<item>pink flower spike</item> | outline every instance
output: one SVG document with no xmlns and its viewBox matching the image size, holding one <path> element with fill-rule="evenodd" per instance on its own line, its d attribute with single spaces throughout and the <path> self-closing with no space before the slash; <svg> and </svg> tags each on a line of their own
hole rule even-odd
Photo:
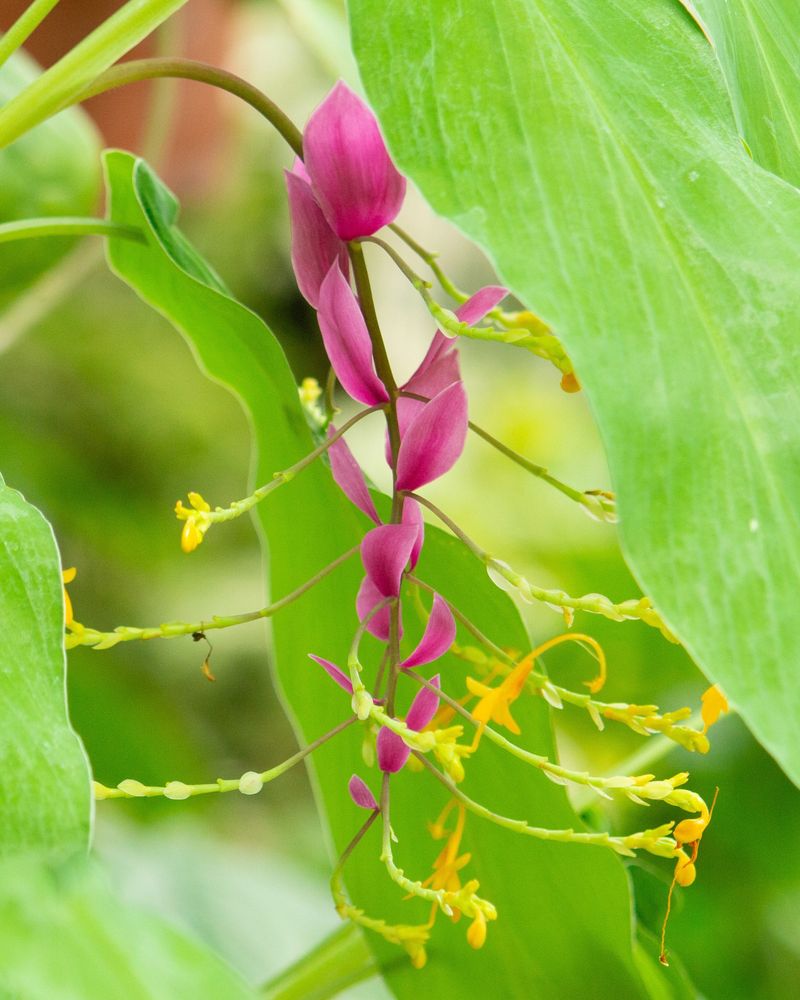
<svg viewBox="0 0 800 1000">
<path fill-rule="evenodd" d="M 369 236 L 394 220 L 402 205 L 406 188 L 406 180 L 392 164 L 374 115 L 362 100 L 340 80 L 310 118 L 303 135 L 304 163 L 312 182 L 314 194 L 334 232 L 344 241 Z"/>
<path fill-rule="evenodd" d="M 403 506 L 402 521 L 403 524 L 414 526 L 417 531 L 417 536 L 409 558 L 409 563 L 412 570 L 416 567 L 424 541 L 424 522 L 421 507 L 416 501 L 410 498 L 405 498 Z"/>
<path fill-rule="evenodd" d="M 356 608 L 359 620 L 364 621 L 376 605 L 381 602 L 384 598 L 369 578 L 365 577 L 360 586 L 356 600 Z M 390 610 L 387 606 L 373 616 L 366 625 L 366 631 L 382 641 L 388 641 L 390 628 Z"/>
<path fill-rule="evenodd" d="M 435 661 L 450 649 L 455 639 L 456 633 L 455 621 L 448 605 L 437 593 L 434 597 L 432 610 L 422 638 L 413 653 L 398 665 L 402 668 L 409 668 Z"/>
<path fill-rule="evenodd" d="M 366 483 L 364 475 L 343 437 L 339 438 L 328 450 L 333 478 L 351 502 L 377 524 L 381 523 Z M 328 428 L 328 436 L 332 437 L 337 431 L 331 423 Z"/>
<path fill-rule="evenodd" d="M 467 398 L 461 382 L 456 382 L 439 393 L 428 403 L 423 406 L 409 425 L 402 439 L 398 457 L 397 472 L 397 490 L 414 490 L 440 477 L 454 465 L 463 451 L 468 427 Z"/>
<path fill-rule="evenodd" d="M 341 669 L 330 661 L 313 654 L 308 654 L 310 659 L 318 663 L 339 686 L 352 695 L 353 689 L 351 681 L 344 673 Z"/>
<path fill-rule="evenodd" d="M 309 182 L 301 174 L 302 165 L 298 159 L 294 170 L 285 172 L 291 223 L 291 258 L 299 290 L 312 307 L 318 307 L 320 287 L 332 264 L 336 263 L 346 277 L 349 273 L 349 263 L 346 248 L 330 227 L 314 197 Z"/>
<path fill-rule="evenodd" d="M 369 578 L 382 597 L 395 597 L 399 595 L 402 574 L 408 563 L 418 538 L 419 529 L 417 525 L 409 524 L 387 524 L 372 529 L 364 537 L 361 544 L 362 559 Z"/>
<path fill-rule="evenodd" d="M 410 755 L 410 750 L 401 737 L 386 727 L 382 727 L 378 735 L 376 748 L 379 767 L 383 772 L 394 773 L 402 769 Z M 406 719 L 407 727 L 419 732 L 429 723 L 436 713 L 439 702 L 438 695 L 426 688 L 422 688 L 414 699 Z M 440 680 L 438 675 L 430 681 L 436 687 L 440 687 Z"/>
<path fill-rule="evenodd" d="M 483 319 L 485 315 L 497 306 L 508 294 L 508 290 L 501 286 L 486 286 L 480 289 L 458 308 L 455 312 L 456 317 L 462 322 L 471 326 Z"/>
<path fill-rule="evenodd" d="M 368 406 L 388 401 L 386 389 L 374 370 L 372 346 L 367 328 L 355 297 L 338 264 L 334 263 L 321 284 L 318 307 L 318 319 L 326 351 L 339 381 L 350 396 Z"/>
<path fill-rule="evenodd" d="M 360 807 L 371 811 L 378 810 L 378 804 L 372 792 L 363 780 L 358 776 L 353 774 L 348 784 L 349 793 L 354 803 Z"/>
</svg>

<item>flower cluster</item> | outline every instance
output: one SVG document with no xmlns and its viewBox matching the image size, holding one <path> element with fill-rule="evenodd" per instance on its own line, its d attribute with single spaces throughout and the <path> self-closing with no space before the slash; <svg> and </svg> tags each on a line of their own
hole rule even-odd
<svg viewBox="0 0 800 1000">
<path fill-rule="evenodd" d="M 529 313 L 504 313 L 498 307 L 507 289 L 493 284 L 468 295 L 454 288 L 430 255 L 394 224 L 403 204 L 407 183 L 392 162 L 373 114 L 356 95 L 340 82 L 311 116 L 303 136 L 302 154 L 285 174 L 292 231 L 291 255 L 298 287 L 316 314 L 332 374 L 345 393 L 364 408 L 337 428 L 332 421 L 332 380 L 322 410 L 319 384 L 307 378 L 299 389 L 300 400 L 321 440 L 312 452 L 243 499 L 213 510 L 199 493 L 188 493 L 189 506 L 176 504 L 184 552 L 196 550 L 212 524 L 239 517 L 326 453 L 334 482 L 367 520 L 362 540 L 287 596 L 258 611 L 200 622 L 170 622 L 151 628 L 120 627 L 107 634 L 76 623 L 66 597 L 68 644 L 105 649 L 127 640 L 188 636 L 204 639 L 206 631 L 271 617 L 359 552 L 364 573 L 354 601 L 358 620 L 346 664 L 341 667 L 321 649 L 308 654 L 349 697 L 352 712 L 338 725 L 278 766 L 196 786 L 173 780 L 153 787 L 128 778 L 112 788 L 96 784 L 97 798 L 164 797 L 174 800 L 226 791 L 252 795 L 349 726 L 363 723 L 365 762 L 377 762 L 382 787 L 377 797 L 361 776 L 353 775 L 347 788 L 354 804 L 369 814 L 339 859 L 330 883 L 338 913 L 404 948 L 417 969 L 425 964 L 427 942 L 439 911 L 455 921 L 466 917 L 468 945 L 481 948 L 497 912 L 492 903 L 478 895 L 479 882 L 463 874 L 473 856 L 462 848 L 467 812 L 519 834 L 546 841 L 598 846 L 628 857 L 640 849 L 675 861 L 673 888 L 693 883 L 699 844 L 712 815 L 701 796 L 685 787 L 685 771 L 660 780 L 652 774 L 598 776 L 568 768 L 515 744 L 503 733 L 520 734 L 514 705 L 526 692 L 543 698 L 556 710 L 570 704 L 586 711 L 600 730 L 608 719 L 645 736 L 658 732 L 691 751 L 708 751 L 707 731 L 728 708 L 723 693 L 714 687 L 703 696 L 702 731 L 685 725 L 690 709 L 661 713 L 657 706 L 598 702 L 607 671 L 604 651 L 592 636 L 571 630 L 575 612 L 598 614 L 615 621 L 639 619 L 673 637 L 647 597 L 615 604 L 598 593 L 578 598 L 532 585 L 503 562 L 485 553 L 419 491 L 448 472 L 461 456 L 470 427 L 508 457 L 599 517 L 615 519 L 614 497 L 602 491 L 581 492 L 565 485 L 470 422 L 455 336 L 483 336 L 491 327 L 475 327 L 487 318 L 507 331 L 499 339 L 516 344 L 523 326 L 530 350 L 556 361 L 570 389 L 578 388 L 570 364 L 554 337 Z M 486 740 L 556 783 L 577 785 L 606 798 L 618 797 L 640 805 L 661 802 L 696 816 L 622 836 L 594 830 L 550 829 L 500 815 L 463 793 L 466 765 Z M 563 612 L 567 630 L 524 654 L 497 646 L 440 593 L 415 575 L 425 541 L 424 505 L 485 565 L 497 584 Z M 363 247 L 369 241 L 386 250 L 425 301 L 439 326 L 411 378 L 398 385 L 390 364 L 375 311 Z M 432 838 L 445 844 L 432 859 L 432 873 L 422 881 L 409 878 L 393 859 L 395 837 L 390 818 L 392 780 L 402 770 L 429 772 L 448 792 L 448 806 L 430 827 Z M 367 914 L 347 898 L 341 878 L 344 865 L 374 822 L 382 823 L 381 859 L 390 878 L 405 894 L 431 905 L 426 923 L 397 925 Z M 357 421 L 377 411 L 385 415 L 385 456 L 392 478 L 391 498 L 377 498 L 344 437 Z M 537 664 L 544 653 L 564 642 L 577 643 L 594 657 L 597 666 L 584 694 L 558 686 Z M 387 226 L 427 262 L 458 306 L 453 313 L 440 307 L 397 251 L 376 235 Z M 370 685 L 360 658 L 360 644 L 367 632 L 384 647 Z M 450 652 L 470 664 L 465 690 L 456 692 L 441 659 Z M 407 655 L 412 627 L 410 613 L 423 616 L 422 635 Z M 402 677 L 419 687 L 408 703 L 399 688 Z M 457 621 L 478 645 L 457 643 Z M 467 725 L 475 731 L 472 740 L 463 738 Z"/>
</svg>

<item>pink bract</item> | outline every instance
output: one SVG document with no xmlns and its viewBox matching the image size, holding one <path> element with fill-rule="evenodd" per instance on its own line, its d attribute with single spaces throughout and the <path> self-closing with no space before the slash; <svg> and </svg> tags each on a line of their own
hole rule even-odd
<svg viewBox="0 0 800 1000">
<path fill-rule="evenodd" d="M 310 117 L 303 136 L 304 163 L 312 184 L 314 194 L 332 229 L 341 240 L 350 240 L 369 236 L 394 220 L 402 206 L 407 183 L 391 161 L 374 115 L 364 102 L 343 83 L 339 82 Z"/>
</svg>

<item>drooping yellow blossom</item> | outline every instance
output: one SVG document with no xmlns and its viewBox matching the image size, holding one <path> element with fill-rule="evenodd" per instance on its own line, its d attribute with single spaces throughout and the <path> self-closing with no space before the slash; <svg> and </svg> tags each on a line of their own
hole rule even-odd
<svg viewBox="0 0 800 1000">
<path fill-rule="evenodd" d="M 704 692 L 701 698 L 701 715 L 704 725 L 703 733 L 707 732 L 708 729 L 717 722 L 721 714 L 727 713 L 729 709 L 728 701 L 718 685 L 713 685 Z"/>
<path fill-rule="evenodd" d="M 210 524 L 202 515 L 211 511 L 210 506 L 199 493 L 189 492 L 188 497 L 192 510 L 186 508 L 180 500 L 176 503 L 175 512 L 178 519 L 185 521 L 181 536 L 181 548 L 186 554 L 194 551 L 200 544 Z"/>
<path fill-rule="evenodd" d="M 591 681 L 585 682 L 593 693 L 602 687 L 606 678 L 606 662 L 602 648 L 592 637 L 578 633 L 566 633 L 550 640 L 538 647 L 522 659 L 506 677 L 498 687 L 491 688 L 471 677 L 466 678 L 468 690 L 480 700 L 471 712 L 474 719 L 485 726 L 492 721 L 509 729 L 512 733 L 519 734 L 521 730 L 511 714 L 510 706 L 520 695 L 537 658 L 558 644 L 568 641 L 589 643 L 597 654 L 599 669 L 598 676 Z"/>
<path fill-rule="evenodd" d="M 74 620 L 72 603 L 65 585 L 63 589 L 65 612 L 65 623 L 66 627 L 70 627 Z M 75 566 L 62 571 L 62 581 L 64 585 L 71 583 L 76 578 L 77 572 Z"/>
<path fill-rule="evenodd" d="M 446 844 L 433 863 L 434 872 L 422 884 L 435 890 L 445 890 L 449 892 L 458 892 L 461 888 L 460 871 L 470 862 L 471 854 L 458 855 L 465 822 L 465 806 L 457 804 L 458 818 L 454 830 L 448 835 Z M 435 840 L 447 834 L 444 828 L 444 819 L 456 803 L 453 799 L 441 816 L 430 828 Z M 455 921 L 459 919 L 461 913 L 455 909 L 451 918 Z M 439 908 L 435 903 L 432 914 L 431 920 L 435 919 L 435 915 Z"/>
</svg>

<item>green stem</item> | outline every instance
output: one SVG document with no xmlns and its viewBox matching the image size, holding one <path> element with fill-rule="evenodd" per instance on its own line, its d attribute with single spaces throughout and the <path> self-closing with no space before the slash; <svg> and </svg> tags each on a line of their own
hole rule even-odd
<svg viewBox="0 0 800 1000">
<path fill-rule="evenodd" d="M 368 947 L 360 930 L 353 923 L 346 923 L 336 930 L 300 959 L 275 978 L 260 988 L 259 993 L 265 1000 L 328 1000 L 341 994 L 344 990 L 379 974 L 379 965 Z"/>
<path fill-rule="evenodd" d="M 642 849 L 658 856 L 670 858 L 675 856 L 676 841 L 664 833 L 672 824 L 666 824 L 651 831 L 644 831 L 624 836 L 613 836 L 605 832 L 576 831 L 572 829 L 552 829 L 530 826 L 527 821 L 510 818 L 496 813 L 467 796 L 458 786 L 436 768 L 418 751 L 412 750 L 413 754 L 432 775 L 460 802 L 472 813 L 499 826 L 537 839 L 546 841 L 607 847 L 624 856 L 635 856 L 635 850 Z"/>
<path fill-rule="evenodd" d="M 25 239 L 58 236 L 65 237 L 73 237 L 94 234 L 127 239 L 142 243 L 146 242 L 144 234 L 134 227 L 120 224 L 101 219 L 84 217 L 46 217 L 20 220 L 0 224 L 0 243 Z"/>
<path fill-rule="evenodd" d="M 208 511 L 185 508 L 179 516 L 182 521 L 190 517 L 201 526 L 230 521 L 246 513 L 279 487 L 287 483 L 326 452 L 356 424 L 371 414 L 387 408 L 387 404 L 378 404 L 361 411 L 347 421 L 315 449 L 290 467 L 274 474 L 272 481 L 256 489 L 252 494 L 225 507 L 217 507 L 212 511 Z"/>
<path fill-rule="evenodd" d="M 154 627 L 138 627 L 120 626 L 110 632 L 102 632 L 81 626 L 75 628 L 66 636 L 66 648 L 70 649 L 79 646 L 91 646 L 98 650 L 109 649 L 120 642 L 136 640 L 148 640 L 158 638 L 170 639 L 214 630 L 227 628 L 271 617 L 303 595 L 359 551 L 358 545 L 345 552 L 292 592 L 275 602 L 259 610 L 232 616 L 214 616 L 209 620 L 190 623 L 182 622 L 165 623 Z"/>
<path fill-rule="evenodd" d="M 57 4 L 60 0 L 33 0 L 29 7 L 24 11 L 0 39 L 0 67 L 4 64 L 12 54 L 24 44 L 27 39 Z"/>
<path fill-rule="evenodd" d="M 244 794 L 255 794 L 263 785 L 277 779 L 320 747 L 350 726 L 357 720 L 351 716 L 304 748 L 279 764 L 261 773 L 248 772 L 240 778 L 230 779 L 218 779 L 212 783 L 191 784 L 175 781 L 169 782 L 163 786 L 146 786 L 136 780 L 126 779 L 119 783 L 116 788 L 109 788 L 94 781 L 95 797 L 100 800 L 122 798 L 163 797 L 179 800 L 206 794 L 240 791 Z"/>
<path fill-rule="evenodd" d="M 422 259 L 431 270 L 445 292 L 452 298 L 460 303 L 466 302 L 469 296 L 454 285 L 439 266 L 436 260 L 437 255 L 431 251 L 427 251 L 404 230 L 396 224 L 392 224 L 388 227 L 415 253 Z"/>
<path fill-rule="evenodd" d="M 72 103 L 83 101 L 113 89 L 144 80 L 170 77 L 191 80 L 208 84 L 236 96 L 252 107 L 270 123 L 298 156 L 302 157 L 302 133 L 279 107 L 264 93 L 244 79 L 223 69 L 198 61 L 180 58 L 153 58 L 125 62 L 113 67 L 95 79 L 93 83 L 74 98 Z"/>
<path fill-rule="evenodd" d="M 426 507 L 460 539 L 487 568 L 491 573 L 504 579 L 528 602 L 537 601 L 551 605 L 558 609 L 571 609 L 601 615 L 616 622 L 638 619 L 653 627 L 658 628 L 667 639 L 673 642 L 677 641 L 647 597 L 615 603 L 602 594 L 589 594 L 579 597 L 573 597 L 561 590 L 550 590 L 533 585 L 509 566 L 483 550 L 450 518 L 429 500 L 415 493 L 406 494 Z"/>
</svg>

